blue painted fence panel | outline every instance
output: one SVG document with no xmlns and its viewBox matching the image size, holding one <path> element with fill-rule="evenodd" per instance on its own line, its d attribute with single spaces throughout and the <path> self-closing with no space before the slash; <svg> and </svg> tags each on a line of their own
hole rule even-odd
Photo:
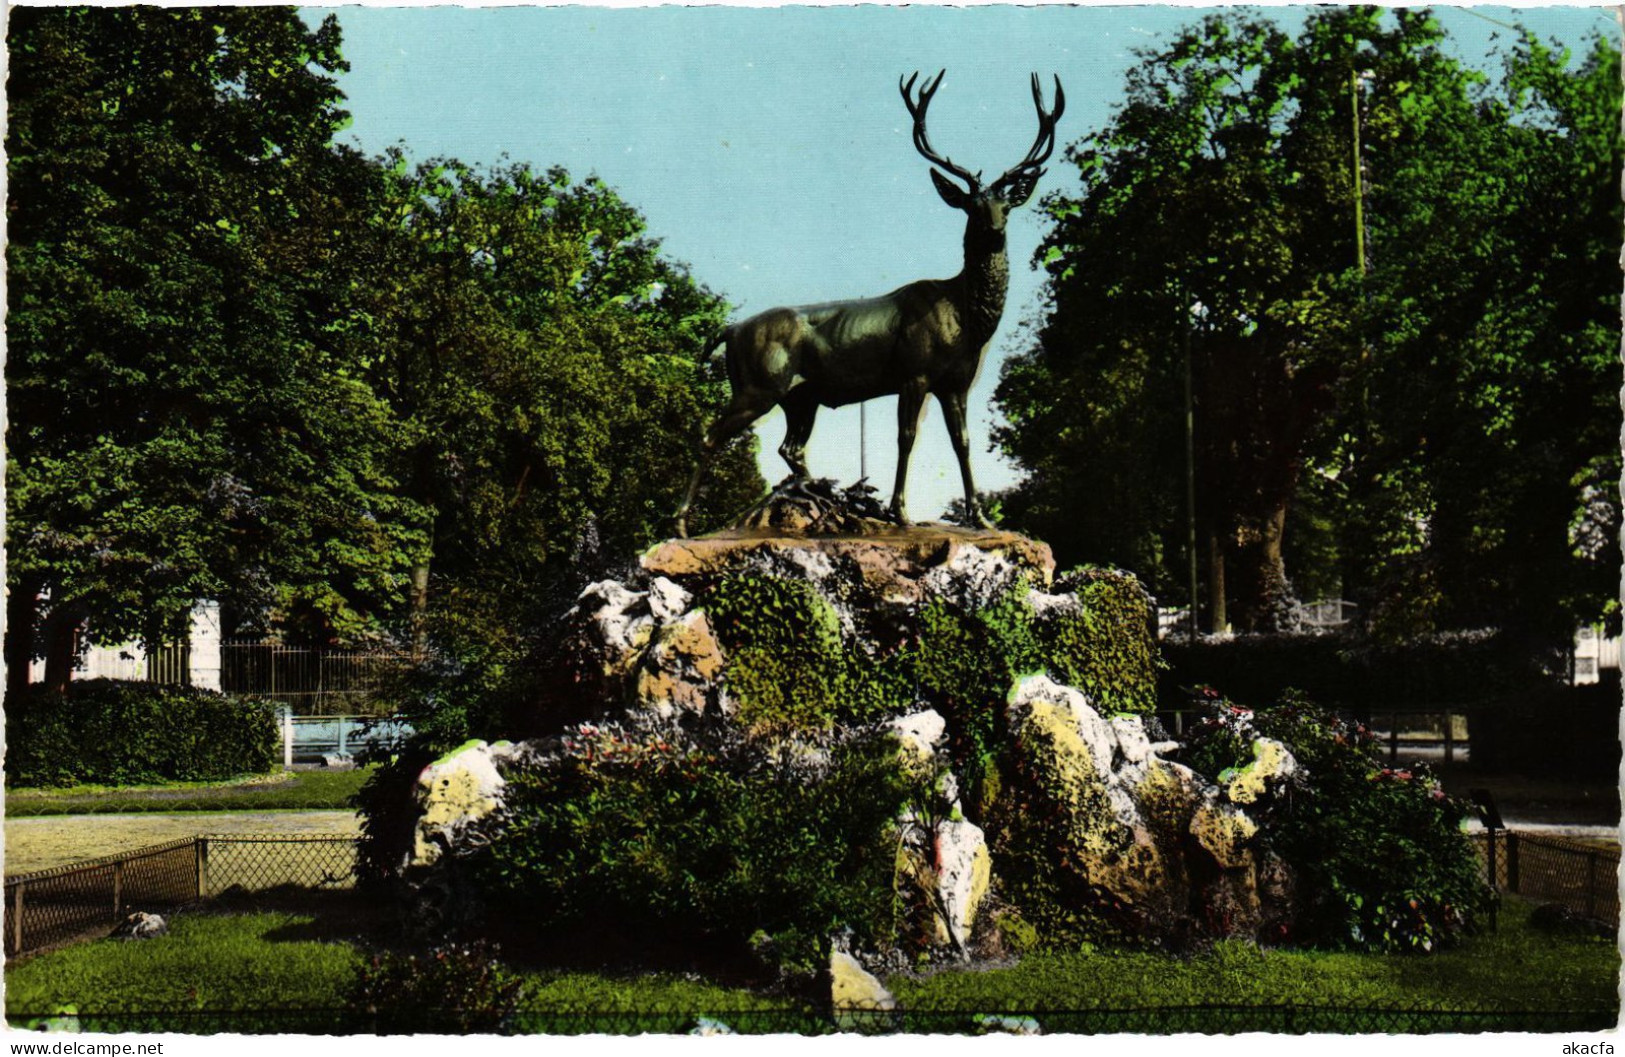
<svg viewBox="0 0 1625 1057">
<path fill-rule="evenodd" d="M 379 749 L 396 749 L 412 732 L 410 726 L 403 721 L 352 716 L 322 716 L 316 717 L 294 716 L 291 721 L 292 731 L 292 753 L 294 760 L 308 760 L 333 756 L 348 757 L 369 746 Z"/>
</svg>

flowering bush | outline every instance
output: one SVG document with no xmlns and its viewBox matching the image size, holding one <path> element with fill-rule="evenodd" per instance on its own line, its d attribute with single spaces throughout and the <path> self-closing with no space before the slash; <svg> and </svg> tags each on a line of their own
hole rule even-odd
<svg viewBox="0 0 1625 1057">
<path fill-rule="evenodd" d="M 1489 896 L 1476 854 L 1461 827 L 1469 807 L 1445 794 L 1426 768 L 1384 768 L 1374 740 L 1363 726 L 1350 723 L 1290 692 L 1273 708 L 1254 710 L 1238 707 L 1206 687 L 1197 691 L 1209 714 L 1192 730 L 1181 759 L 1211 779 L 1223 782 L 1227 770 L 1247 765 L 1255 738 L 1273 738 L 1287 745 L 1300 767 L 1275 796 L 1249 809 L 1271 849 L 1295 869 L 1301 906 L 1292 937 L 1299 942 L 1384 950 L 1433 950 L 1468 931 Z"/>
</svg>

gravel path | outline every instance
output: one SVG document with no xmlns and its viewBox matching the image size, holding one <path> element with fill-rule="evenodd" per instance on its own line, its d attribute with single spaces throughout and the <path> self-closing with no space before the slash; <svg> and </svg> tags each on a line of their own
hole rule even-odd
<svg viewBox="0 0 1625 1057">
<path fill-rule="evenodd" d="M 360 834 L 359 816 L 348 810 L 317 811 L 277 811 L 233 813 L 189 812 L 168 814 L 144 813 L 84 815 L 5 819 L 4 873 L 9 876 L 71 863 L 205 833 Z"/>
</svg>

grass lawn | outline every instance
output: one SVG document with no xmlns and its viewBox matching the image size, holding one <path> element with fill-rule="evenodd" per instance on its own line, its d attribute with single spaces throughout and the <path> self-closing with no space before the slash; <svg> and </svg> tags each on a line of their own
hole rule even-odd
<svg viewBox="0 0 1625 1057">
<path fill-rule="evenodd" d="M 111 787 L 87 785 L 48 789 L 34 788 L 6 789 L 5 810 L 10 818 L 110 812 L 242 811 L 335 809 L 348 807 L 348 800 L 370 776 L 372 767 L 341 770 L 278 771 L 270 775 L 252 776 L 224 783 L 174 783 L 150 786 Z"/>
<path fill-rule="evenodd" d="M 888 983 L 904 1009 L 1029 1013 L 1049 1028 L 1107 1031 L 1252 1030 L 1399 1031 L 1431 1030 L 1432 1015 L 1373 1019 L 1370 1010 L 1432 1010 L 1471 1016 L 1438 1016 L 1438 1031 L 1495 1026 L 1488 1013 L 1598 1012 L 1597 1024 L 1612 1027 L 1617 1020 L 1620 955 L 1614 937 L 1554 936 L 1528 927 L 1530 904 L 1507 896 L 1496 931 L 1477 936 L 1457 948 L 1429 955 L 1393 955 L 1297 950 L 1263 950 L 1242 942 L 1220 942 L 1209 952 L 1188 959 L 1125 951 L 1032 955 L 1010 968 L 979 972 L 946 971 L 922 978 L 895 978 Z M 1169 1007 L 1244 1007 L 1266 1005 L 1295 1008 L 1260 1018 L 1211 1010 L 1168 1018 Z M 917 1018 L 921 1030 L 964 1030 L 974 1018 L 944 1018 L 928 1012 Z M 1540 1018 L 1530 1018 L 1523 1030 L 1544 1030 Z"/>
<path fill-rule="evenodd" d="M 875 1025 L 918 1031 L 976 1031 L 991 1016 L 1029 1018 L 1045 1031 L 1287 1031 L 1568 1030 L 1612 1026 L 1617 1018 L 1619 955 L 1613 939 L 1550 935 L 1528 928 L 1528 906 L 1509 898 L 1498 929 L 1457 949 L 1425 957 L 1265 950 L 1234 942 L 1190 958 L 1120 951 L 1033 955 L 1013 967 L 981 971 L 953 970 L 889 981 L 903 1011 Z M 351 901 L 320 912 L 280 910 L 177 914 L 168 937 L 139 942 L 96 941 L 6 966 L 8 1016 L 16 1027 L 65 1010 L 85 1030 L 259 1031 L 369 1031 L 379 1028 L 339 1008 L 367 948 L 362 915 Z M 516 1027 L 533 1031 L 680 1032 L 708 1016 L 740 1030 L 820 1031 L 830 1026 L 809 1003 L 671 974 L 630 978 L 523 968 L 528 987 Z M 1545 1020 L 1525 1015 L 1564 1012 L 1590 1016 Z M 238 1011 L 270 1010 L 245 1019 Z M 1417 1008 L 1447 1013 L 1409 1014 Z"/>
</svg>

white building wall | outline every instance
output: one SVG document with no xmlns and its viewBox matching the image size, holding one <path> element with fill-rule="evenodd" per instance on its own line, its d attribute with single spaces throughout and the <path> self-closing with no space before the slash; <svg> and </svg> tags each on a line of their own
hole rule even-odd
<svg viewBox="0 0 1625 1057">
<path fill-rule="evenodd" d="M 190 645 L 190 684 L 195 687 L 217 691 L 221 689 L 221 654 L 222 632 L 219 602 L 201 600 L 193 609 L 191 620 Z"/>
</svg>

